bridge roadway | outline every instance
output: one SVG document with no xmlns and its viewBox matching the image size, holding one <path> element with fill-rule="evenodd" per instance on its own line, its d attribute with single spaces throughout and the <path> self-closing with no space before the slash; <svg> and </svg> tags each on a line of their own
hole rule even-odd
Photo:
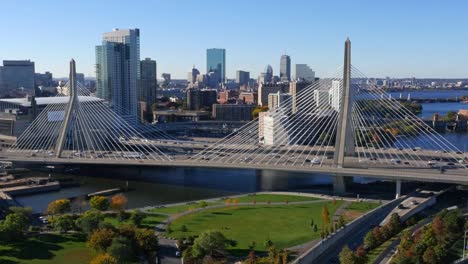
<svg viewBox="0 0 468 264">
<path fill-rule="evenodd" d="M 420 165 L 419 167 L 406 167 L 401 164 L 362 164 L 357 161 L 358 158 L 348 158 L 344 165 L 344 168 L 336 168 L 331 165 L 332 160 L 326 160 L 322 165 L 314 164 L 303 164 L 303 165 L 284 162 L 280 164 L 268 160 L 263 163 L 251 163 L 244 161 L 234 160 L 229 162 L 216 160 L 192 160 L 185 157 L 178 157 L 169 161 L 167 160 L 133 159 L 115 159 L 77 157 L 57 158 L 47 155 L 27 156 L 27 153 L 7 152 L 2 152 L 0 158 L 4 161 L 21 162 L 33 164 L 56 165 L 103 165 L 173 167 L 212 168 L 217 168 L 271 170 L 295 172 L 313 173 L 328 174 L 332 176 L 356 176 L 369 177 L 390 180 L 402 180 L 428 182 L 436 182 L 468 185 L 468 169 L 459 167 L 442 172 L 439 170 Z"/>
</svg>

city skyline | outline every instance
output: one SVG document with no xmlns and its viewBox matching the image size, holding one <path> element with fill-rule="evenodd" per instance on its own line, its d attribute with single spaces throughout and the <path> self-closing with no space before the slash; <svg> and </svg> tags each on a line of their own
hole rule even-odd
<svg viewBox="0 0 468 264">
<path fill-rule="evenodd" d="M 234 80 L 237 70 L 249 71 L 252 78 L 256 78 L 263 70 L 267 64 L 271 64 L 275 72 L 279 72 L 279 59 L 282 54 L 291 56 L 291 64 L 308 64 L 320 76 L 331 74 L 342 62 L 342 42 L 348 35 L 354 43 L 354 64 L 372 77 L 462 78 L 468 76 L 465 63 L 468 53 L 464 45 L 466 38 L 463 34 L 463 18 L 452 15 L 467 9 L 467 5 L 459 1 L 450 1 L 451 5 L 429 0 L 422 5 L 400 1 L 389 3 L 375 3 L 368 1 L 358 8 L 344 1 L 329 3 L 302 1 L 290 1 L 288 6 L 267 5 L 262 1 L 253 3 L 245 1 L 218 4 L 214 1 L 205 1 L 201 3 L 186 3 L 182 5 L 167 1 L 150 2 L 136 1 L 131 4 L 110 5 L 105 1 L 98 3 L 87 1 L 78 6 L 73 6 L 76 14 L 85 14 L 86 19 L 73 19 L 57 24 L 57 20 L 35 19 L 37 14 L 69 9 L 70 3 L 57 2 L 39 3 L 29 0 L 27 5 L 18 6 L 13 3 L 4 3 L 4 10 L 9 10 L 0 20 L 5 26 L 4 31 L 10 41 L 3 43 L 0 60 L 16 60 L 29 59 L 35 62 L 37 72 L 51 71 L 55 77 L 66 77 L 66 65 L 71 57 L 77 61 L 77 70 L 88 76 L 95 76 L 94 65 L 94 44 L 100 42 L 101 34 L 116 28 L 141 28 L 141 57 L 151 57 L 158 62 L 159 73 L 171 73 L 174 79 L 184 79 L 193 64 L 200 69 L 206 68 L 205 56 L 206 48 L 226 48 L 226 77 Z M 214 22 L 206 32 L 189 27 L 187 21 L 191 21 L 197 27 L 203 27 L 203 23 L 197 19 L 197 10 L 211 11 Z M 257 30 L 266 23 L 271 29 L 267 37 Z M 19 12 L 25 19 L 12 21 Z M 32 25 L 37 28 L 49 30 L 31 30 Z M 37 40 L 41 45 L 33 44 L 31 39 Z M 117 15 L 125 12 L 129 15 L 123 16 Z M 330 21 L 330 15 L 336 18 Z M 359 16 L 354 15 L 359 10 Z"/>
</svg>

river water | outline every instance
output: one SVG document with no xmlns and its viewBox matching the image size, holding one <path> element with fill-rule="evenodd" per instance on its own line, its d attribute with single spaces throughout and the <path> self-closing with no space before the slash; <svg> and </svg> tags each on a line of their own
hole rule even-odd
<svg viewBox="0 0 468 264">
<path fill-rule="evenodd" d="M 48 203 L 56 199 L 67 197 L 72 197 L 106 189 L 128 186 L 132 190 L 126 193 L 130 208 L 164 204 L 223 196 L 246 192 L 277 190 L 287 190 L 291 191 L 315 188 L 319 185 L 329 184 L 333 181 L 330 176 L 324 175 L 267 171 L 216 169 L 163 168 L 143 169 L 137 172 L 131 171 L 119 173 L 92 168 L 73 177 L 81 183 L 81 187 L 65 188 L 56 192 L 46 193 L 20 197 L 16 197 L 17 201 L 26 206 L 31 206 L 37 212 L 44 211 Z M 468 104 L 456 103 L 431 103 L 423 105 L 422 117 L 429 117 L 434 113 L 444 114 L 449 111 L 457 111 L 461 109 L 468 109 Z M 412 97 L 425 96 L 420 98 L 448 98 L 463 95 L 468 95 L 468 91 L 448 92 L 411 92 Z M 447 140 L 458 148 L 467 151 L 468 133 L 446 133 L 442 134 Z M 356 178 L 355 181 L 368 183 L 368 179 Z M 32 174 L 45 176 L 49 173 L 36 172 Z M 56 177 L 61 177 L 56 173 L 52 174 Z M 394 98 L 400 95 L 396 92 Z"/>
</svg>

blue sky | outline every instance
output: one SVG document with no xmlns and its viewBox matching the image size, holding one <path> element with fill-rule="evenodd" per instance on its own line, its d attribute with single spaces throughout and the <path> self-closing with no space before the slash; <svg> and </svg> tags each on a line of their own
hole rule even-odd
<svg viewBox="0 0 468 264">
<path fill-rule="evenodd" d="M 30 59 L 36 62 L 36 72 L 52 71 L 55 77 L 66 76 L 69 58 L 76 58 L 78 71 L 94 77 L 94 46 L 100 44 L 102 33 L 117 28 L 141 28 L 141 58 L 150 57 L 158 61 L 158 76 L 163 72 L 169 72 L 176 78 L 186 78 L 186 74 L 194 64 L 201 72 L 205 72 L 205 54 L 207 48 L 225 48 L 227 52 L 227 77 L 233 78 L 236 70 L 249 70 L 254 78 L 269 64 L 273 65 L 274 73 L 278 74 L 280 56 L 284 53 L 290 55 L 293 63 L 308 63 L 320 77 L 332 73 L 342 64 L 343 42 L 349 36 L 352 42 L 352 63 L 368 76 L 414 77 L 468 77 L 468 1 L 460 0 L 327 0 L 152 0 L 82 0 L 76 1 L 60 0 L 5 0 L 0 3 L 0 28 L 3 37 L 0 46 L 0 59 Z"/>
</svg>

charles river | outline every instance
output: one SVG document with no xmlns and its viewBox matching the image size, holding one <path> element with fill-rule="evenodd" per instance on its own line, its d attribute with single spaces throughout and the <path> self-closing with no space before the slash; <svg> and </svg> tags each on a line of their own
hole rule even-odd
<svg viewBox="0 0 468 264">
<path fill-rule="evenodd" d="M 33 207 L 34 211 L 39 212 L 44 211 L 48 203 L 56 199 L 67 197 L 74 197 L 106 189 L 124 187 L 128 184 L 130 191 L 126 192 L 129 202 L 129 207 L 131 208 L 202 199 L 230 195 L 243 192 L 254 192 L 268 190 L 306 191 L 331 182 L 331 178 L 326 175 L 317 175 L 269 171 L 204 169 L 172 168 L 145 168 L 138 172 L 134 170 L 118 174 L 113 171 L 99 170 L 91 168 L 72 177 L 80 183 L 80 187 L 63 188 L 59 191 L 55 192 L 16 197 L 17 201 L 23 205 Z M 452 103 L 423 103 L 422 117 L 426 118 L 435 113 L 444 115 L 449 111 L 457 111 L 461 109 L 468 109 L 468 104 L 454 102 Z M 411 92 L 411 99 L 455 98 L 461 95 L 468 95 L 468 90 L 463 91 L 447 91 Z M 459 133 L 445 132 L 443 136 L 461 150 L 468 151 L 468 132 Z M 398 98 L 408 98 L 408 92 L 399 93 L 395 92 L 391 97 Z M 33 171 L 33 175 L 47 176 L 49 172 L 39 172 Z M 361 182 L 366 182 L 366 179 L 356 179 Z M 51 174 L 55 177 L 61 177 L 56 173 Z"/>
</svg>

